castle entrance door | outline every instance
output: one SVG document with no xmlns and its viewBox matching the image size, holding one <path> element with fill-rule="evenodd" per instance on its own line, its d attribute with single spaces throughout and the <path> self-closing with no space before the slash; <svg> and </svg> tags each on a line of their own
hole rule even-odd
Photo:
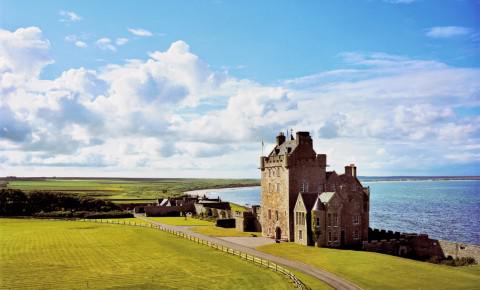
<svg viewBox="0 0 480 290">
<path fill-rule="evenodd" d="M 276 240 L 280 240 L 281 238 L 281 229 L 280 227 L 276 227 L 275 232 L 275 238 Z"/>
</svg>

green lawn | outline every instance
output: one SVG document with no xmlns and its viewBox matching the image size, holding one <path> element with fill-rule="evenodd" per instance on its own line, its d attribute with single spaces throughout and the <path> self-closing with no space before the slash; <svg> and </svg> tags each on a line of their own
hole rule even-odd
<svg viewBox="0 0 480 290">
<path fill-rule="evenodd" d="M 214 225 L 214 223 L 209 221 L 194 218 L 176 217 L 147 217 L 147 219 L 169 225 L 182 226 L 209 226 Z"/>
<path fill-rule="evenodd" d="M 135 218 L 114 218 L 110 219 L 91 219 L 91 221 L 102 222 L 111 222 L 129 225 L 139 224 L 144 225 L 150 225 L 150 223 L 141 219 Z"/>
<path fill-rule="evenodd" d="M 241 232 L 237 230 L 234 228 L 226 228 L 218 227 L 214 225 L 210 225 L 208 226 L 194 227 L 190 228 L 195 232 L 210 236 L 223 237 L 244 237 L 261 236 L 261 232 Z"/>
<path fill-rule="evenodd" d="M 202 189 L 241 186 L 259 185 L 259 181 L 254 179 L 42 179 L 19 179 L 12 181 L 8 181 L 8 188 L 22 189 L 26 191 L 35 190 L 43 190 L 63 192 L 69 192 L 77 195 L 94 197 L 111 200 L 115 202 L 123 203 L 132 202 L 148 202 L 160 198 L 180 195 L 186 191 Z"/>
<path fill-rule="evenodd" d="M 439 265 L 375 253 L 301 246 L 294 243 L 282 243 L 259 247 L 258 249 L 265 252 L 290 259 L 300 261 L 331 272 L 350 280 L 365 289 L 396 289 L 400 290 L 409 289 L 435 289 L 439 290 L 466 289 L 479 289 L 480 281 L 480 266 L 454 267 Z"/>
<path fill-rule="evenodd" d="M 279 274 L 249 263 L 238 258 L 169 234 L 154 229 L 82 222 L 66 221 L 54 221 L 19 219 L 0 219 L 0 289 L 7 289 L 180 289 L 284 289 L 292 289 L 293 285 Z"/>
</svg>

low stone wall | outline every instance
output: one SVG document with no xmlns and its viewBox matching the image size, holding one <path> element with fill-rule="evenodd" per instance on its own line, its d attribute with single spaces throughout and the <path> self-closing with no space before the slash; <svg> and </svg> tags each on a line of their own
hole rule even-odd
<svg viewBox="0 0 480 290">
<path fill-rule="evenodd" d="M 442 259 L 450 256 L 453 258 L 462 258 L 471 257 L 480 263 L 480 246 L 461 243 L 438 240 L 429 238 L 427 234 L 403 233 L 369 228 L 369 241 L 363 241 L 362 250 L 382 253 L 391 255 L 407 257 L 425 260 L 434 257 Z"/>
<path fill-rule="evenodd" d="M 453 258 L 460 258 L 473 257 L 477 263 L 480 263 L 480 245 L 472 245 L 470 244 L 453 242 L 440 240 L 439 243 L 444 253 L 445 257 L 451 256 Z"/>
</svg>

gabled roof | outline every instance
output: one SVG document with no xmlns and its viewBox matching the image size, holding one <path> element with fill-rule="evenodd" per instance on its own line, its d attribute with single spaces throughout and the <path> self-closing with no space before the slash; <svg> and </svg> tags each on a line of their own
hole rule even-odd
<svg viewBox="0 0 480 290">
<path fill-rule="evenodd" d="M 311 209 L 315 202 L 318 198 L 318 194 L 316 193 L 300 193 L 299 195 L 302 199 L 306 209 L 308 210 Z"/>
<path fill-rule="evenodd" d="M 322 203 L 328 203 L 332 198 L 335 194 L 335 192 L 325 192 L 321 193 L 319 197 Z"/>
<path fill-rule="evenodd" d="M 283 155 L 287 155 L 293 152 L 297 146 L 298 144 L 296 140 L 288 140 L 279 145 L 276 145 L 275 147 L 272 151 L 269 156 L 276 156 Z"/>
<path fill-rule="evenodd" d="M 324 210 L 325 208 L 324 204 L 322 202 L 319 197 L 318 195 L 314 205 L 313 206 L 311 210 L 314 211 L 314 210 L 319 211 Z"/>
</svg>

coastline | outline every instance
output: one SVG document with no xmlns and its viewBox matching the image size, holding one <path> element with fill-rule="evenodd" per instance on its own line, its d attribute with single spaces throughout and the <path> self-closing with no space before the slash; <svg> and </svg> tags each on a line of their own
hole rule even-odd
<svg viewBox="0 0 480 290">
<path fill-rule="evenodd" d="M 233 190 L 244 189 L 260 187 L 260 185 L 254 185 L 256 186 L 251 185 L 247 185 L 245 186 L 238 186 L 226 187 L 218 188 L 202 189 L 187 191 L 184 192 L 184 194 L 195 196 L 212 193 L 215 191 L 224 191 Z"/>
</svg>

